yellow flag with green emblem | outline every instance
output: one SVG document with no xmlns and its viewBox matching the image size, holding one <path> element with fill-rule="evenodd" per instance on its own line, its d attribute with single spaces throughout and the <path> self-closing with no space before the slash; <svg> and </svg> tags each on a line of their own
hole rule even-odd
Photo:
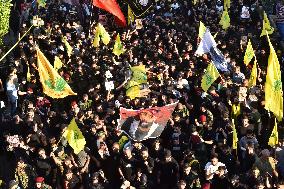
<svg viewBox="0 0 284 189">
<path fill-rule="evenodd" d="M 78 127 L 77 122 L 76 124 L 75 118 L 73 118 L 68 126 L 66 131 L 64 132 L 63 136 L 65 136 L 69 144 L 72 148 L 73 149 L 75 154 L 77 154 L 84 149 L 86 142 L 85 138 L 82 133 Z"/>
<path fill-rule="evenodd" d="M 237 149 L 238 139 L 237 133 L 234 122 L 234 119 L 232 119 L 233 129 L 233 140 L 232 149 Z"/>
<path fill-rule="evenodd" d="M 120 39 L 120 35 L 118 34 L 116 38 L 116 39 L 113 50 L 113 54 L 117 55 L 118 56 L 122 54 L 126 51 L 123 46 Z"/>
<path fill-rule="evenodd" d="M 269 146 L 274 147 L 278 144 L 278 139 L 279 139 L 278 135 L 278 131 L 276 117 L 275 119 L 275 124 L 270 137 L 268 143 Z"/>
<path fill-rule="evenodd" d="M 248 86 L 249 88 L 255 86 L 257 81 L 257 61 L 255 57 L 254 65 L 253 66 L 249 80 Z"/>
<path fill-rule="evenodd" d="M 46 6 L 46 0 L 37 0 L 38 6 L 38 7 L 42 7 L 45 8 Z"/>
<path fill-rule="evenodd" d="M 40 50 L 41 49 L 37 49 L 37 59 L 38 69 L 40 80 L 42 84 L 43 91 L 44 93 L 52 98 L 63 98 L 70 95 L 77 95 L 72 90 L 65 80 L 60 76 Z"/>
<path fill-rule="evenodd" d="M 95 36 L 93 41 L 93 45 L 94 47 L 98 47 L 100 44 L 100 40 L 102 40 L 102 42 L 106 45 L 108 45 L 110 41 L 110 36 L 102 24 L 98 23 L 97 28 L 96 26 L 96 31 Z"/>
<path fill-rule="evenodd" d="M 252 46 L 251 42 L 249 39 L 247 46 L 244 58 L 244 64 L 246 65 L 250 64 L 249 63 L 255 55 L 254 50 Z"/>
<path fill-rule="evenodd" d="M 233 104 L 231 110 L 231 115 L 233 119 L 236 119 L 241 113 L 241 108 L 240 103 L 236 104 Z"/>
<path fill-rule="evenodd" d="M 211 62 L 208 66 L 206 71 L 202 78 L 201 82 L 201 86 L 204 91 L 206 92 L 208 89 L 212 84 L 220 75 L 215 65 Z"/>
<path fill-rule="evenodd" d="M 230 24 L 230 18 L 228 12 L 229 11 L 224 10 L 222 14 L 221 19 L 219 23 L 225 31 L 226 30 L 229 28 Z"/>
<path fill-rule="evenodd" d="M 283 117 L 283 97 L 282 84 L 280 66 L 277 56 L 277 55 L 273 47 L 269 38 L 268 34 L 267 33 L 267 38 L 269 43 L 270 49 L 270 54 L 268 60 L 267 72 L 265 86 L 265 109 L 269 111 L 273 112 L 278 121 L 281 121 Z"/>
<path fill-rule="evenodd" d="M 65 35 L 62 39 L 62 41 L 64 44 L 66 48 L 68 56 L 70 57 L 72 53 L 73 49 L 67 40 L 67 38 Z"/>
<path fill-rule="evenodd" d="M 206 31 L 206 27 L 203 23 L 203 22 L 200 21 L 199 28 L 199 32 L 198 36 L 201 40 L 202 39 L 204 34 Z"/>
<path fill-rule="evenodd" d="M 61 67 L 62 69 L 63 64 L 59 57 L 55 56 L 54 64 L 54 68 L 57 72 Z"/>
<path fill-rule="evenodd" d="M 274 28 L 270 25 L 270 22 L 266 13 L 265 11 L 264 13 L 263 22 L 263 26 L 262 31 L 260 37 L 261 37 L 265 35 L 266 35 L 266 30 L 268 34 L 272 34 L 274 32 Z"/>
</svg>

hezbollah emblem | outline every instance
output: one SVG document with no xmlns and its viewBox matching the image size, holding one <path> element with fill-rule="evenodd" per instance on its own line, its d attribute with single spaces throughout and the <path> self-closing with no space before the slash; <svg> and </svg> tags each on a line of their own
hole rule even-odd
<svg viewBox="0 0 284 189">
<path fill-rule="evenodd" d="M 55 91 L 60 92 L 64 90 L 66 83 L 66 82 L 63 78 L 59 77 L 60 78 L 56 78 L 54 83 L 53 81 L 52 83 L 52 81 L 49 77 L 49 79 L 45 81 L 45 84 L 51 89 Z"/>
</svg>

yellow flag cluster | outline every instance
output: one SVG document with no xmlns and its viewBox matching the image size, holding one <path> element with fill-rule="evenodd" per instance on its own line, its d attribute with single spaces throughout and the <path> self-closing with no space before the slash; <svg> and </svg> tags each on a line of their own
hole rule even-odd
<svg viewBox="0 0 284 189">
<path fill-rule="evenodd" d="M 55 56 L 54 64 L 54 68 L 57 72 L 61 67 L 62 69 L 63 64 L 59 57 Z"/>
<path fill-rule="evenodd" d="M 85 138 L 82 133 L 78 127 L 78 125 L 76 123 L 75 118 L 73 118 L 68 126 L 66 131 L 65 131 L 63 135 L 67 140 L 69 144 L 72 148 L 73 149 L 75 154 L 79 154 L 84 148 L 86 143 Z"/>
<path fill-rule="evenodd" d="M 266 36 L 266 31 L 268 34 L 272 34 L 274 32 L 274 28 L 270 25 L 270 22 L 266 13 L 265 11 L 264 13 L 263 22 L 263 26 L 262 31 L 260 37 L 264 36 L 265 34 Z"/>
<path fill-rule="evenodd" d="M 116 38 L 113 50 L 113 54 L 117 55 L 115 56 L 120 56 L 120 54 L 122 54 L 126 51 L 123 46 L 120 39 L 120 35 L 118 34 Z"/>
<path fill-rule="evenodd" d="M 206 71 L 202 78 L 201 82 L 201 86 L 204 91 L 207 91 L 212 84 L 220 75 L 215 65 L 211 62 L 208 66 Z"/>
<path fill-rule="evenodd" d="M 206 30 L 206 28 L 204 24 L 202 24 L 204 23 L 200 21 L 199 28 L 199 32 L 198 36 L 201 40 L 202 39 L 204 34 L 205 34 Z"/>
<path fill-rule="evenodd" d="M 234 119 L 232 119 L 233 129 L 233 140 L 232 149 L 237 149 L 238 139 L 237 133 L 234 122 Z"/>
<path fill-rule="evenodd" d="M 96 28 L 96 31 L 95 36 L 93 40 L 93 45 L 94 47 L 98 47 L 100 44 L 100 40 L 102 40 L 102 42 L 106 45 L 108 45 L 110 41 L 110 36 L 104 27 L 99 23 Z"/>
<path fill-rule="evenodd" d="M 274 147 L 278 144 L 278 135 L 277 122 L 275 118 L 275 124 L 270 137 L 268 143 L 269 146 Z"/>
<path fill-rule="evenodd" d="M 222 14 L 221 19 L 219 23 L 225 31 L 226 30 L 229 28 L 230 24 L 230 18 L 227 10 L 224 10 Z"/>
<path fill-rule="evenodd" d="M 251 73 L 249 80 L 248 87 L 252 87 L 256 85 L 257 79 L 257 63 L 256 58 L 255 58 L 253 67 Z"/>
<path fill-rule="evenodd" d="M 280 66 L 277 56 L 277 55 L 273 47 L 269 38 L 268 34 L 267 33 L 267 38 L 269 43 L 270 49 L 270 54 L 268 59 L 268 63 L 266 79 L 265 86 L 265 109 L 269 111 L 273 112 L 278 121 L 281 121 L 283 117 L 283 97 L 282 84 Z"/>
<path fill-rule="evenodd" d="M 247 46 L 244 58 L 244 64 L 247 65 L 248 65 L 250 61 L 251 61 L 253 57 L 255 57 L 254 49 L 253 48 L 250 40 L 249 39 Z"/>
<path fill-rule="evenodd" d="M 43 92 L 52 98 L 63 98 L 70 95 L 77 95 L 72 90 L 65 80 L 60 76 L 40 50 L 41 49 L 37 49 L 37 56 L 38 70 L 40 78 L 40 82 L 42 83 Z"/>
<path fill-rule="evenodd" d="M 67 40 L 67 38 L 65 35 L 62 39 L 63 44 L 64 43 L 67 50 L 67 53 L 69 57 L 71 56 L 73 49 Z"/>
<path fill-rule="evenodd" d="M 128 6 L 128 25 L 129 25 L 133 23 L 134 23 L 135 19 L 135 17 L 132 10 L 131 9 L 129 5 Z"/>
</svg>

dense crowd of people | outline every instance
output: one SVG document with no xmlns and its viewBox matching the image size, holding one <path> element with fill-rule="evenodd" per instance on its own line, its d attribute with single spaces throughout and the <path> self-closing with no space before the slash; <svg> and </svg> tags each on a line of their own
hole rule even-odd
<svg viewBox="0 0 284 189">
<path fill-rule="evenodd" d="M 191 1 L 171 0 L 160 0 L 155 2 L 151 10 L 142 19 L 142 26 L 138 27 L 134 21 L 126 28 L 117 28 L 111 15 L 90 5 L 88 1 L 81 2 L 81 8 L 56 0 L 47 1 L 46 7 L 39 8 L 28 1 L 19 2 L 14 5 L 9 36 L 17 37 L 25 33 L 31 24 L 32 17 L 37 15 L 44 20 L 44 27 L 34 27 L 18 46 L 4 61 L 13 65 L 9 69 L 1 70 L 0 91 L 1 108 L 0 113 L 0 173 L 1 187 L 12 189 L 51 189 L 102 189 L 129 188 L 146 189 L 156 188 L 167 189 L 251 189 L 284 188 L 284 155 L 283 126 L 282 122 L 278 123 L 279 142 L 275 148 L 266 145 L 274 124 L 274 115 L 264 109 L 264 87 L 269 51 L 269 47 L 265 36 L 260 38 L 262 19 L 259 9 L 261 1 L 231 1 L 230 13 L 231 25 L 225 32 L 218 23 L 224 6 L 222 1 L 199 1 L 194 6 Z M 137 110 L 143 108 L 162 106 L 179 101 L 172 116 L 160 137 L 139 142 L 128 139 L 127 143 L 120 142 L 127 137 L 123 132 L 117 129 L 120 107 Z M 194 54 L 200 41 L 198 37 L 199 20 L 203 22 L 216 35 L 215 39 L 228 64 L 229 72 L 220 72 L 221 75 L 205 93 L 201 88 L 201 78 L 211 59 L 207 53 L 198 58 Z M 52 99 L 43 93 L 37 70 L 36 45 L 40 48 L 50 62 L 58 55 L 64 66 L 57 71 L 78 95 L 59 99 Z M 146 65 L 150 93 L 144 97 L 132 99 L 126 96 L 125 89 L 122 85 L 129 76 L 129 66 Z M 74 116 L 76 121 L 86 140 L 86 146 L 79 154 L 75 154 L 62 134 Z M 243 59 L 248 39 L 250 39 L 255 50 L 258 67 L 257 85 L 249 89 L 248 84 L 253 61 L 247 66 L 243 63 Z M 94 48 L 92 42 L 98 20 L 102 23 L 111 36 L 111 44 Z M 126 52 L 118 57 L 111 54 L 115 36 L 119 33 Z M 278 38 L 270 36 L 281 66 L 283 61 Z M 236 127 L 239 141 L 237 150 L 232 150 L 233 136 L 233 127 L 232 118 Z M 68 56 L 62 41 L 64 35 L 73 49 L 72 55 Z M 114 80 L 115 89 L 107 91 L 103 82 Z M 248 14 L 241 16 L 243 7 L 248 7 Z M 30 80 L 26 78 L 28 69 L 31 75 Z M 106 72 L 111 73 L 112 79 L 106 76 Z M 122 9 L 128 6 L 120 2 Z"/>
</svg>

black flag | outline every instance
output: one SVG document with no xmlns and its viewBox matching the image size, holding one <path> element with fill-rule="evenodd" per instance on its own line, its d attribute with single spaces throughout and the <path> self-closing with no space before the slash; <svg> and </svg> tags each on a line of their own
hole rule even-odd
<svg viewBox="0 0 284 189">
<path fill-rule="evenodd" d="M 150 8 L 151 8 L 153 3 L 152 0 L 125 0 L 125 1 L 130 7 L 132 11 L 136 18 L 138 18 L 142 16 L 147 12 L 148 12 Z"/>
</svg>

